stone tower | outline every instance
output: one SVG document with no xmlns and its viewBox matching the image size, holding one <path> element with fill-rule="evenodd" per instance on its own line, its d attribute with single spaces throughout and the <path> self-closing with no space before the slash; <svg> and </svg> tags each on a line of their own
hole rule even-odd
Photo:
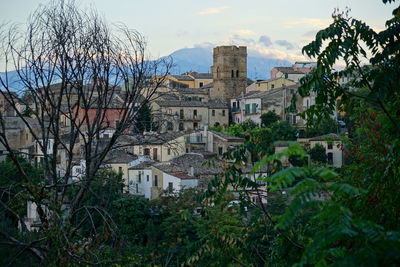
<svg viewBox="0 0 400 267">
<path fill-rule="evenodd" d="M 213 86 L 210 90 L 210 99 L 227 99 L 234 98 L 240 95 L 241 91 L 245 93 L 245 89 L 247 84 L 247 48 L 244 46 L 221 46 L 213 48 L 213 64 L 212 68 L 213 82 Z"/>
</svg>

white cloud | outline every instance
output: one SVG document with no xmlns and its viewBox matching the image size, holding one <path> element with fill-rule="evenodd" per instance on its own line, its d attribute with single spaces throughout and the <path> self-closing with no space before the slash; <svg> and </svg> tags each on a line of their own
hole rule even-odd
<svg viewBox="0 0 400 267">
<path fill-rule="evenodd" d="M 230 6 L 220 6 L 222 7 L 208 8 L 203 10 L 197 13 L 199 15 L 203 15 L 216 14 L 220 13 L 224 10 L 230 8 Z"/>
<path fill-rule="evenodd" d="M 284 23 L 286 28 L 304 27 L 321 29 L 329 25 L 329 24 L 331 20 L 329 19 L 309 18 L 297 18 L 299 19 L 295 19 L 287 21 Z"/>
<path fill-rule="evenodd" d="M 242 36 L 250 36 L 255 35 L 257 34 L 253 31 L 245 29 L 242 29 L 238 30 L 231 32 L 231 35 Z"/>
</svg>

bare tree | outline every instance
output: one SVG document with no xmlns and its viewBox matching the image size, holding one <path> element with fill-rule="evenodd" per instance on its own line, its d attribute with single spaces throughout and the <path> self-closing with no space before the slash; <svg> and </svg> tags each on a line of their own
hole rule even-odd
<svg viewBox="0 0 400 267">
<path fill-rule="evenodd" d="M 15 110 L 16 115 L 22 120 L 43 155 L 43 174 L 46 180 L 42 185 L 34 184 L 22 166 L 17 152 L 7 138 L 6 117 L 0 114 L 0 142 L 7 150 L 10 157 L 24 178 L 24 182 L 20 189 L 27 195 L 26 199 L 36 204 L 40 220 L 39 234 L 37 238 L 28 242 L 19 240 L 0 228 L 0 235 L 12 246 L 19 246 L 23 252 L 29 251 L 43 263 L 49 263 L 49 257 L 66 257 L 83 262 L 84 258 L 76 251 L 76 236 L 81 225 L 96 213 L 112 228 L 112 222 L 106 211 L 96 207 L 83 206 L 82 202 L 101 166 L 104 159 L 120 136 L 130 131 L 135 126 L 137 113 L 142 104 L 150 100 L 163 80 L 170 67 L 170 62 L 147 60 L 146 43 L 142 35 L 121 25 L 111 27 L 93 10 L 82 12 L 73 1 L 54 1 L 45 6 L 40 6 L 31 16 L 25 30 L 15 26 L 3 28 L 1 39 L 3 40 L 1 50 L 6 72 L 15 68 L 19 82 L 24 88 L 17 93 L 26 95 L 22 100 L 10 96 L 15 86 L 7 75 L 0 77 L 0 84 L 4 89 L 1 93 L 6 100 Z M 86 161 L 85 178 L 76 182 L 71 182 L 73 162 L 79 155 Z M 17 108 L 17 101 L 22 101 L 25 106 L 30 105 L 33 112 L 32 118 L 25 118 L 22 111 Z M 102 134 L 111 128 L 112 136 L 104 141 Z M 67 194 L 72 185 L 79 188 L 72 197 Z M 78 220 L 76 215 L 84 209 L 87 215 Z M 2 201 L 1 206 L 13 213 L 9 204 Z M 23 218 L 17 217 L 22 229 L 26 229 Z M 91 235 L 79 238 L 90 243 Z M 32 120 L 36 122 L 39 127 L 33 127 Z"/>
</svg>

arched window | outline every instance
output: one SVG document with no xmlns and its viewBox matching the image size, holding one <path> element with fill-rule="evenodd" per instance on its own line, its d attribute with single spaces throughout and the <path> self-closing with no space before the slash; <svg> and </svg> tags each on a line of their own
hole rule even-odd
<svg viewBox="0 0 400 267">
<path fill-rule="evenodd" d="M 217 67 L 217 78 L 221 78 L 219 76 L 219 67 Z"/>
</svg>

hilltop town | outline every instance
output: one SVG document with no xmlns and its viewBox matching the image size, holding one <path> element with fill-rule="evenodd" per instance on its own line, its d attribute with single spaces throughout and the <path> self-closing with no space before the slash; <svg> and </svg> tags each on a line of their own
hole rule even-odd
<svg viewBox="0 0 400 267">
<path fill-rule="evenodd" d="M 82 10 L 72 1 L 53 1 L 38 8 L 29 19 L 25 29 L 0 27 L 0 50 L 5 70 L 0 77 L 0 265 L 15 266 L 297 266 L 398 266 L 400 257 L 399 150 L 399 54 L 398 37 L 400 9 L 393 10 L 394 17 L 386 23 L 387 29 L 378 32 L 361 21 L 335 9 L 332 24 L 316 33 L 315 39 L 301 49 L 306 61 L 293 61 L 290 66 L 278 65 L 269 70 L 255 69 L 268 79 L 249 79 L 248 46 L 222 43 L 213 48 L 212 64 L 207 72 L 196 72 L 190 67 L 176 75 L 172 57 L 148 58 L 145 36 L 123 25 L 110 25 L 94 10 Z M 267 46 L 273 44 L 266 34 L 262 39 Z M 291 49 L 297 48 L 284 40 L 277 40 Z"/>
</svg>

